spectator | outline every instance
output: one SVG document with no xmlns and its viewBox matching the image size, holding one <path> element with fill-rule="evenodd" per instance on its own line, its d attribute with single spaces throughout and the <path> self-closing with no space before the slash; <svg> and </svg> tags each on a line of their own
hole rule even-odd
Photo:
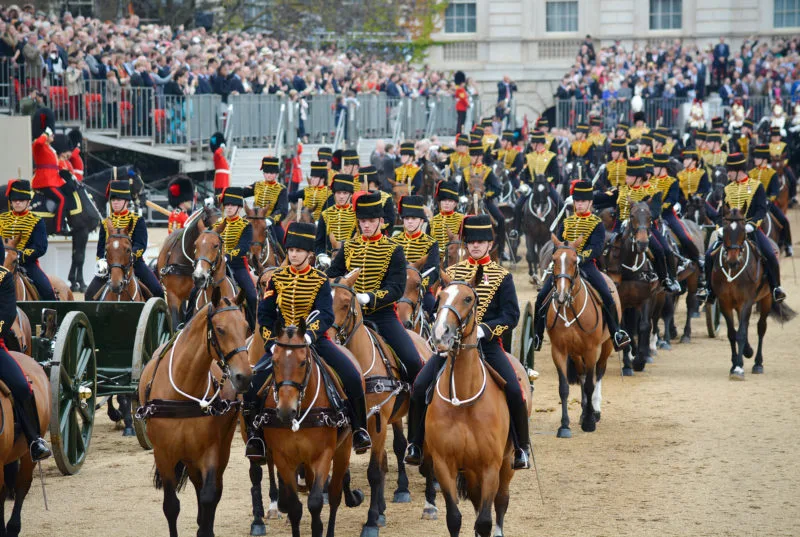
<svg viewBox="0 0 800 537">
<path fill-rule="evenodd" d="M 496 110 L 496 115 L 502 120 L 504 120 L 510 111 L 510 104 L 513 98 L 513 94 L 517 91 L 517 86 L 510 78 L 508 75 L 504 75 L 502 81 L 498 82 L 498 94 Z"/>
<path fill-rule="evenodd" d="M 713 53 L 713 58 L 714 80 L 715 85 L 719 85 L 720 81 L 723 79 L 728 67 L 728 59 L 730 55 L 730 51 L 729 47 L 725 42 L 724 37 L 720 37 L 719 42 L 714 48 Z"/>
</svg>

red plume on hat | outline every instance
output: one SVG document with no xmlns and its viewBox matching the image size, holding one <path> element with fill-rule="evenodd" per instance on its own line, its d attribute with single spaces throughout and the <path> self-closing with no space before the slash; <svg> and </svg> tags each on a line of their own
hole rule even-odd
<svg viewBox="0 0 800 537">
<path fill-rule="evenodd" d="M 698 98 L 695 98 L 693 101 L 694 104 L 702 104 L 702 99 Z"/>
<path fill-rule="evenodd" d="M 180 195 L 180 186 L 177 184 L 173 184 L 169 186 L 169 191 L 171 195 L 176 197 Z"/>
<path fill-rule="evenodd" d="M 357 201 L 360 197 L 364 195 L 369 194 L 369 192 L 362 190 L 360 190 L 352 195 L 352 205 L 354 209 L 356 206 Z"/>
<path fill-rule="evenodd" d="M 7 199 L 10 195 L 13 184 L 19 179 L 11 179 L 8 183 L 5 192 L 5 196 Z"/>
<path fill-rule="evenodd" d="M 575 179 L 571 181 L 570 186 L 570 195 L 573 195 L 576 184 L 582 180 L 579 179 Z"/>
</svg>

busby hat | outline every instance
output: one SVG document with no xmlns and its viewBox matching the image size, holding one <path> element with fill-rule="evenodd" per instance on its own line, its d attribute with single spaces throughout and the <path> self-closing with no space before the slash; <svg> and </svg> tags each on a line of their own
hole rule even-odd
<svg viewBox="0 0 800 537">
<path fill-rule="evenodd" d="M 616 127 L 616 130 L 622 130 L 626 132 L 627 133 L 630 129 L 630 125 L 626 122 L 619 122 Z"/>
<path fill-rule="evenodd" d="M 81 132 L 78 128 L 74 128 L 68 132 L 67 137 L 68 137 L 70 150 L 77 148 L 82 148 L 83 137 Z"/>
<path fill-rule="evenodd" d="M 721 143 L 722 141 L 722 136 L 720 133 L 716 132 L 711 132 L 706 134 L 706 141 L 710 143 Z"/>
<path fill-rule="evenodd" d="M 627 140 L 624 138 L 614 138 L 611 143 L 611 151 L 625 151 L 627 147 Z"/>
<path fill-rule="evenodd" d="M 220 147 L 224 146 L 226 142 L 223 133 L 219 132 L 215 132 L 211 137 L 209 143 L 210 148 L 213 153 Z"/>
<path fill-rule="evenodd" d="M 343 163 L 343 150 L 338 149 L 332 153 L 331 162 L 331 168 L 336 171 L 340 171 Z"/>
<path fill-rule="evenodd" d="M 482 142 L 483 130 L 479 128 L 477 128 L 469 134 L 470 141 L 471 143 L 475 141 Z"/>
<path fill-rule="evenodd" d="M 192 180 L 188 176 L 182 175 L 170 180 L 168 187 L 168 201 L 169 205 L 176 208 L 182 203 L 188 201 L 193 201 L 195 198 L 195 189 Z"/>
<path fill-rule="evenodd" d="M 459 197 L 458 192 L 458 184 L 453 181 L 442 181 L 437 185 L 436 192 L 436 197 L 437 201 L 448 200 L 458 201 Z"/>
<path fill-rule="evenodd" d="M 359 165 L 359 156 L 356 150 L 352 149 L 347 149 L 342 152 L 342 165 L 345 166 L 355 165 Z"/>
<path fill-rule="evenodd" d="M 754 152 L 753 154 L 754 158 L 770 159 L 769 145 L 765 144 L 759 144 L 754 148 Z"/>
<path fill-rule="evenodd" d="M 602 117 L 598 116 L 594 116 L 590 118 L 590 126 L 598 126 L 602 127 L 603 123 L 603 121 Z"/>
<path fill-rule="evenodd" d="M 244 190 L 240 187 L 227 187 L 223 192 L 221 198 L 221 205 L 232 205 L 240 207 L 244 205 Z"/>
<path fill-rule="evenodd" d="M 472 215 L 464 218 L 462 225 L 462 240 L 466 243 L 480 241 L 494 241 L 494 236 L 490 216 L 488 215 Z"/>
<path fill-rule="evenodd" d="M 589 127 L 586 123 L 582 123 L 577 125 L 576 129 L 576 133 L 588 133 L 589 131 Z"/>
<path fill-rule="evenodd" d="M 640 138 L 637 143 L 640 145 L 644 145 L 648 147 L 652 148 L 653 143 L 653 139 L 650 135 L 646 134 L 645 134 L 640 137 Z"/>
<path fill-rule="evenodd" d="M 328 178 L 327 162 L 319 160 L 321 161 L 312 161 L 310 169 L 310 177 L 317 177 Z"/>
<path fill-rule="evenodd" d="M 456 146 L 462 145 L 464 146 L 468 146 L 470 141 L 470 139 L 469 135 L 465 134 L 462 133 L 457 136 L 456 141 Z"/>
<path fill-rule="evenodd" d="M 544 127 L 549 127 L 549 122 L 545 117 L 541 117 L 537 120 L 536 124 L 537 128 Z"/>
<path fill-rule="evenodd" d="M 546 138 L 543 132 L 539 131 L 535 131 L 531 134 L 530 139 L 530 143 L 532 144 L 536 144 L 540 143 L 542 144 L 546 144 Z"/>
<path fill-rule="evenodd" d="M 571 194 L 574 200 L 579 201 L 589 201 L 593 200 L 593 188 L 591 183 L 584 180 L 575 182 L 571 188 L 572 192 Z"/>
<path fill-rule="evenodd" d="M 400 150 L 400 154 L 403 155 L 415 156 L 415 146 L 414 142 L 410 141 L 405 141 L 401 143 Z"/>
<path fill-rule="evenodd" d="M 723 128 L 724 123 L 722 117 L 716 117 L 712 118 L 711 123 L 712 129 L 716 129 Z"/>
<path fill-rule="evenodd" d="M 695 149 L 687 149 L 683 151 L 682 156 L 683 159 L 688 159 L 690 158 L 696 160 L 694 161 L 699 161 L 699 155 L 697 150 Z"/>
<path fill-rule="evenodd" d="M 490 117 L 484 117 L 486 118 L 482 118 L 481 123 L 480 122 L 481 127 L 485 127 L 489 126 L 489 127 L 493 126 L 492 118 Z"/>
<path fill-rule="evenodd" d="M 652 156 L 643 156 L 641 159 L 644 165 L 645 169 L 645 174 L 651 174 L 652 176 L 653 172 L 654 162 Z"/>
<path fill-rule="evenodd" d="M 71 152 L 70 142 L 68 138 L 65 134 L 55 134 L 54 139 L 51 145 L 57 154 L 67 153 Z"/>
<path fill-rule="evenodd" d="M 770 137 L 777 136 L 782 136 L 780 127 L 778 127 L 774 126 L 770 128 Z"/>
<path fill-rule="evenodd" d="M 279 159 L 276 157 L 263 157 L 261 164 L 261 171 L 265 173 L 279 173 Z"/>
<path fill-rule="evenodd" d="M 373 182 L 378 183 L 380 181 L 378 177 L 377 169 L 372 165 L 359 168 L 359 179 L 362 181 L 367 181 L 367 183 Z"/>
<path fill-rule="evenodd" d="M 424 209 L 424 198 L 421 196 L 412 195 L 402 196 L 399 202 L 399 214 L 401 218 L 412 217 L 424 218 L 426 217 Z"/>
<path fill-rule="evenodd" d="M 355 204 L 356 219 L 363 219 L 382 218 L 384 213 L 382 198 L 380 192 L 375 192 L 373 193 L 363 193 L 356 197 Z"/>
<path fill-rule="evenodd" d="M 457 86 L 458 85 L 465 83 L 466 79 L 465 73 L 462 71 L 456 71 L 454 74 L 454 82 Z"/>
<path fill-rule="evenodd" d="M 331 161 L 332 159 L 333 153 L 330 147 L 320 147 L 317 152 L 317 156 L 320 161 Z"/>
<path fill-rule="evenodd" d="M 752 119 L 748 118 L 747 118 L 743 121 L 743 125 L 741 126 L 746 127 L 752 129 L 754 128 L 754 123 Z"/>
<path fill-rule="evenodd" d="M 28 180 L 16 179 L 9 182 L 6 189 L 6 196 L 9 201 L 30 201 L 33 197 L 33 192 L 31 186 L 31 184 Z"/>
<path fill-rule="evenodd" d="M 667 139 L 665 135 L 662 133 L 658 132 L 654 132 L 650 136 L 654 142 L 657 142 L 662 144 L 666 143 Z"/>
<path fill-rule="evenodd" d="M 627 160 L 626 171 L 626 175 L 636 177 L 645 177 L 645 162 L 640 158 L 631 158 Z"/>
<path fill-rule="evenodd" d="M 334 193 L 344 191 L 351 193 L 355 192 L 354 191 L 354 186 L 353 179 L 352 175 L 340 173 L 334 176 L 333 184 L 331 188 Z"/>
<path fill-rule="evenodd" d="M 442 146 L 439 148 L 439 152 L 446 155 L 450 155 L 454 153 L 455 151 L 456 150 L 452 147 L 448 146 L 444 145 L 446 146 Z"/>
<path fill-rule="evenodd" d="M 726 166 L 728 170 L 741 171 L 745 170 L 746 166 L 746 160 L 745 156 L 741 153 L 736 152 L 731 154 L 727 156 Z"/>
<path fill-rule="evenodd" d="M 697 130 L 695 134 L 695 139 L 699 141 L 706 141 L 708 136 L 707 132 L 703 130 Z"/>
<path fill-rule="evenodd" d="M 108 200 L 115 199 L 131 200 L 132 198 L 129 180 L 118 180 L 116 181 L 111 181 L 109 184 L 106 195 Z"/>
<path fill-rule="evenodd" d="M 315 247 L 316 227 L 313 223 L 292 222 L 289 225 L 285 236 L 284 243 L 285 248 L 296 248 L 308 251 L 313 251 Z"/>
<path fill-rule="evenodd" d="M 484 154 L 482 143 L 479 141 L 474 140 L 470 142 L 469 153 L 470 156 L 478 156 Z"/>
<path fill-rule="evenodd" d="M 504 140 L 513 142 L 515 137 L 514 138 L 514 133 L 511 131 L 504 131 L 502 134 L 502 139 Z"/>
<path fill-rule="evenodd" d="M 653 159 L 653 165 L 661 167 L 665 166 L 669 164 L 669 155 L 662 153 L 653 154 L 652 161 Z"/>
<path fill-rule="evenodd" d="M 640 111 L 639 112 L 635 112 L 633 115 L 633 119 L 634 123 L 640 121 L 646 121 L 646 117 L 644 112 Z"/>
</svg>

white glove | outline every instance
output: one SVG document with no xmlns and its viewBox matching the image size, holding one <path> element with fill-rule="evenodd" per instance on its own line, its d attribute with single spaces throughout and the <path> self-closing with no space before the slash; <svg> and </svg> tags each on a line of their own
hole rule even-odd
<svg viewBox="0 0 800 537">
<path fill-rule="evenodd" d="M 358 302 L 362 305 L 366 305 L 370 303 L 371 299 L 368 293 L 359 293 L 358 292 L 357 297 Z"/>
<path fill-rule="evenodd" d="M 679 215 L 681 214 L 681 207 L 680 203 L 677 203 L 673 205 L 673 207 L 676 213 Z"/>
<path fill-rule="evenodd" d="M 53 136 L 53 132 L 49 126 L 45 128 L 44 133 L 44 134 L 48 136 L 48 137 Z"/>
<path fill-rule="evenodd" d="M 305 333 L 304 338 L 307 345 L 311 345 L 312 343 L 312 339 L 310 334 L 309 333 Z"/>
<path fill-rule="evenodd" d="M 317 258 L 317 262 L 319 266 L 326 269 L 330 267 L 331 265 L 331 257 L 326 254 L 320 254 Z"/>
<path fill-rule="evenodd" d="M 573 197 L 572 196 L 568 196 L 564 201 L 565 205 L 572 206 L 574 203 Z"/>
<path fill-rule="evenodd" d="M 752 233 L 755 229 L 753 225 L 749 223 L 747 223 L 745 227 L 746 227 L 746 232 L 748 233 Z"/>
<path fill-rule="evenodd" d="M 99 259 L 96 263 L 96 270 L 95 275 L 102 278 L 108 276 L 108 262 L 104 259 Z"/>
<path fill-rule="evenodd" d="M 529 193 L 531 189 L 529 185 L 524 183 L 522 183 L 518 189 L 518 192 L 523 195 L 525 195 Z"/>
<path fill-rule="evenodd" d="M 215 198 L 212 196 L 211 196 L 204 199 L 204 205 L 207 206 L 213 207 L 215 204 Z"/>
<path fill-rule="evenodd" d="M 265 223 L 266 227 L 270 227 L 273 225 L 273 221 L 269 218 L 265 218 Z"/>
<path fill-rule="evenodd" d="M 459 202 L 463 204 L 464 203 L 468 203 L 469 199 L 467 196 L 462 196 L 459 198 Z"/>
<path fill-rule="evenodd" d="M 459 183 L 461 182 L 463 177 L 461 176 L 463 175 L 459 174 L 455 176 L 455 180 L 457 184 L 461 184 Z"/>
<path fill-rule="evenodd" d="M 478 339 L 482 339 L 486 337 L 486 335 L 482 327 L 480 325 L 477 330 L 477 335 Z"/>
</svg>

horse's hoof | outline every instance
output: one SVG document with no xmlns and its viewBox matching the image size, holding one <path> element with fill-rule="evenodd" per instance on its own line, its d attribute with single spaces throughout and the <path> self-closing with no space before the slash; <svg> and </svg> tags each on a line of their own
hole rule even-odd
<svg viewBox="0 0 800 537">
<path fill-rule="evenodd" d="M 323 505 L 329 505 L 329 497 L 328 493 L 323 493 Z"/>
<path fill-rule="evenodd" d="M 115 408 L 111 407 L 109 402 L 109 405 L 107 415 L 112 422 L 118 422 L 122 419 L 122 415 L 120 411 Z"/>
<path fill-rule="evenodd" d="M 596 423 L 594 419 L 586 419 L 582 422 L 581 427 L 584 432 L 594 432 L 596 429 Z"/>
<path fill-rule="evenodd" d="M 262 522 L 263 523 L 252 522 L 251 527 L 250 536 L 266 536 L 266 525 Z"/>
<path fill-rule="evenodd" d="M 601 412 L 599 411 L 595 411 L 594 413 L 595 421 L 598 422 L 601 420 Z"/>
<path fill-rule="evenodd" d="M 377 522 L 379 528 L 387 527 L 386 526 L 386 518 L 385 514 L 379 514 Z"/>
<path fill-rule="evenodd" d="M 672 350 L 672 347 L 670 342 L 665 340 L 659 340 L 658 345 L 657 345 L 659 349 L 668 350 Z"/>
<path fill-rule="evenodd" d="M 752 373 L 755 374 L 763 374 L 764 370 L 763 365 L 759 364 L 754 364 L 752 368 Z"/>
<path fill-rule="evenodd" d="M 746 344 L 744 349 L 743 352 L 744 357 L 749 359 L 753 357 L 754 353 L 753 348 L 748 344 L 750 343 Z"/>
<path fill-rule="evenodd" d="M 744 372 L 742 368 L 737 366 L 731 371 L 729 376 L 730 380 L 739 381 L 744 381 L 745 377 Z"/>
<path fill-rule="evenodd" d="M 438 508 L 432 505 L 427 505 L 423 510 L 422 517 L 420 517 L 424 520 L 438 520 Z"/>
<path fill-rule="evenodd" d="M 572 434 L 570 428 L 566 427 L 561 427 L 558 429 L 557 436 L 559 438 L 571 438 Z"/>
<path fill-rule="evenodd" d="M 411 503 L 411 497 L 410 492 L 406 491 L 405 492 L 395 491 L 393 499 L 393 503 Z"/>
<path fill-rule="evenodd" d="M 633 361 L 633 367 L 634 371 L 640 372 L 644 371 L 647 362 L 647 358 L 641 360 L 637 359 Z"/>
<path fill-rule="evenodd" d="M 268 510 L 266 514 L 266 520 L 279 520 L 283 517 L 279 510 L 277 502 L 271 502 L 269 506 Z"/>
<path fill-rule="evenodd" d="M 360 537 L 379 537 L 379 528 L 372 526 L 368 526 L 364 525 L 362 529 Z"/>
<path fill-rule="evenodd" d="M 129 437 L 136 436 L 136 433 L 133 427 L 126 427 L 123 432 L 123 436 L 125 437 Z"/>
<path fill-rule="evenodd" d="M 691 314 L 691 318 L 700 318 L 701 316 L 699 312 L 697 311 L 693 311 Z"/>
<path fill-rule="evenodd" d="M 355 489 L 351 490 L 350 494 L 345 494 L 345 503 L 348 508 L 352 508 L 360 506 L 363 503 L 365 496 L 361 489 Z"/>
<path fill-rule="evenodd" d="M 633 376 L 634 374 L 633 369 L 629 367 L 623 367 L 622 372 L 622 376 Z"/>
<path fill-rule="evenodd" d="M 644 362 L 647 364 L 652 364 L 654 363 L 654 359 L 652 355 L 649 355 L 645 357 Z"/>
<path fill-rule="evenodd" d="M 687 335 L 685 335 L 681 337 L 680 342 L 682 344 L 686 344 L 691 343 L 691 337 Z"/>
</svg>

